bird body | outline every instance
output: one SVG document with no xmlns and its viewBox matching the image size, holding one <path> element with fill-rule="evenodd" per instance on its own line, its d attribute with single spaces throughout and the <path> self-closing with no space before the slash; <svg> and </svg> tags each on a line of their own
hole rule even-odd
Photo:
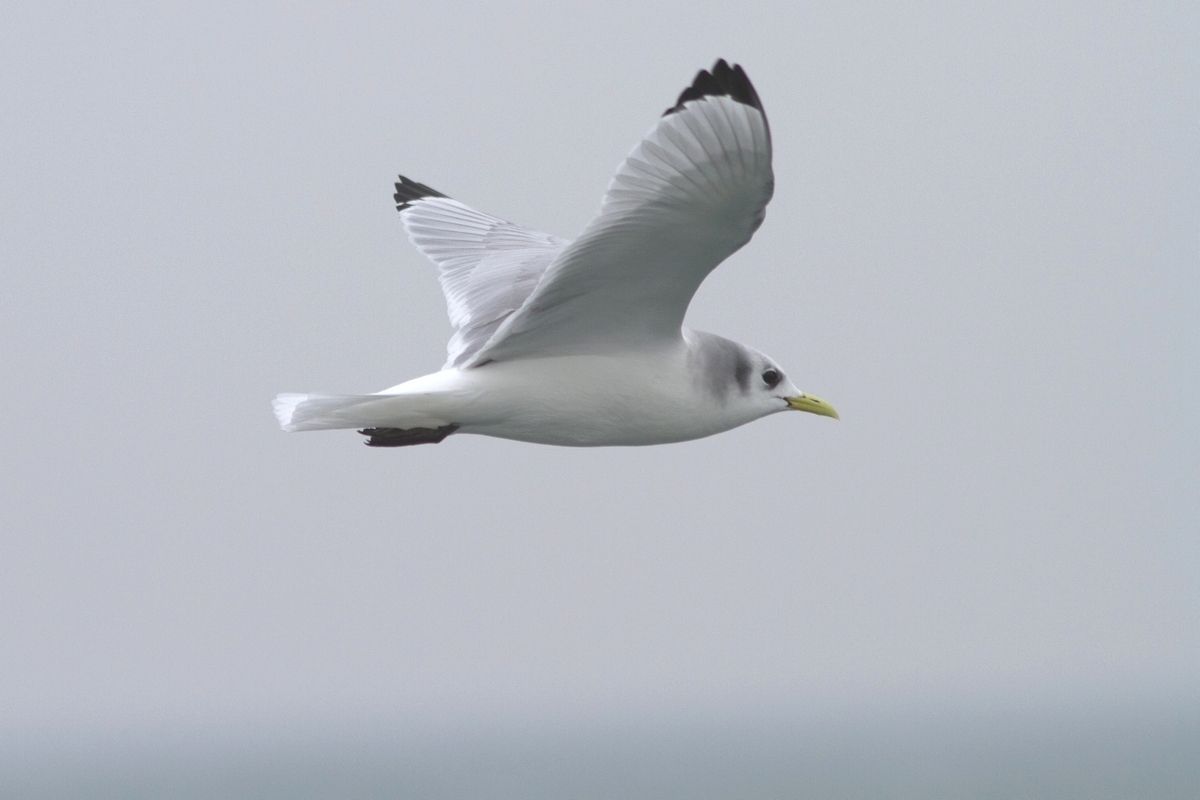
<svg viewBox="0 0 1200 800">
<path fill-rule="evenodd" d="M 764 415 L 790 408 L 784 397 L 762 396 L 759 403 L 746 403 L 737 379 L 739 359 L 753 367 L 770 363 L 766 357 L 711 334 L 688 331 L 673 343 L 645 350 L 512 360 L 468 369 L 452 368 L 422 376 L 370 395 L 323 398 L 311 395 L 280 395 L 276 409 L 291 430 L 339 428 L 396 429 L 440 429 L 453 424 L 456 433 L 473 433 L 542 444 L 577 446 L 662 444 L 700 438 L 735 428 Z M 799 395 L 793 386 L 780 386 L 781 394 Z M 729 362 L 720 373 L 710 371 L 722 359 Z"/>
<path fill-rule="evenodd" d="M 438 443 L 453 433 L 472 433 L 536 443 L 575 446 L 660 444 L 709 436 L 789 408 L 837 417 L 830 405 L 799 390 L 770 358 L 744 345 L 681 325 L 692 295 L 713 268 L 747 242 L 761 223 L 774 187 L 769 129 L 758 96 L 742 69 L 722 61 L 699 75 L 617 170 L 597 216 L 573 242 L 529 229 L 475 210 L 425 185 L 400 176 L 394 198 L 411 241 L 436 264 L 454 331 L 442 370 L 369 395 L 280 394 L 274 401 L 275 414 L 285 431 L 358 428 L 372 447 Z"/>
</svg>

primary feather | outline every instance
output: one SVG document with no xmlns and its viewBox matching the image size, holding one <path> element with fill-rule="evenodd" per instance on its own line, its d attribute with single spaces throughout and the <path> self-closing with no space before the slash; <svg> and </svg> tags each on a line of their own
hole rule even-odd
<svg viewBox="0 0 1200 800">
<path fill-rule="evenodd" d="M 546 233 L 531 230 L 479 211 L 402 176 L 397 184 L 395 197 L 404 227 L 412 243 L 437 266 L 449 318 L 454 330 L 447 347 L 446 368 L 464 365 L 491 338 L 501 323 L 524 303 L 547 267 L 567 242 Z"/>
</svg>

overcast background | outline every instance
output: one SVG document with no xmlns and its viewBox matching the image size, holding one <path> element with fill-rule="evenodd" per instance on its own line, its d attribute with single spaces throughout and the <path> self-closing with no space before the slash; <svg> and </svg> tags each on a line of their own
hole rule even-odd
<svg viewBox="0 0 1200 800">
<path fill-rule="evenodd" d="M 7 4 L 0 32 L 3 258 L 0 586 L 0 776 L 16 797 L 1194 797 L 1200 794 L 1200 422 L 1200 258 L 1200 13 L 1193 4 L 892 4 L 696 3 L 393 3 L 361 6 L 233 5 L 191 11 L 147 6 Z M 369 451 L 352 432 L 283 435 L 268 409 L 275 391 L 372 391 L 439 368 L 448 329 L 433 269 L 406 241 L 389 195 L 399 170 L 483 210 L 568 237 L 588 221 L 615 166 L 700 68 L 722 56 L 745 65 L 773 123 L 777 191 L 759 234 L 701 287 L 689 322 L 770 352 L 802 387 L 835 402 L 843 421 L 783 414 L 711 439 L 659 448 L 570 450 L 459 435 L 436 447 Z"/>
</svg>

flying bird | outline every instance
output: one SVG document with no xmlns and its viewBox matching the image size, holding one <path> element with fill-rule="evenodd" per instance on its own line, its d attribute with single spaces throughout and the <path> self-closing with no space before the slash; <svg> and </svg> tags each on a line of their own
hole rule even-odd
<svg viewBox="0 0 1200 800">
<path fill-rule="evenodd" d="M 719 59 L 711 70 L 701 70 L 615 172 L 598 214 L 576 239 L 568 241 L 480 212 L 423 184 L 400 175 L 393 198 L 410 241 L 436 265 L 454 332 L 443 369 L 370 395 L 279 394 L 273 401 L 275 414 L 283 430 L 358 429 L 371 447 L 390 447 L 442 442 L 448 435 L 471 433 L 535 443 L 572 446 L 645 445 L 684 441 L 723 432 L 778 411 L 794 410 L 838 418 L 830 403 L 800 390 L 773 359 L 741 343 L 683 326 L 686 309 L 702 281 L 719 264 L 749 241 L 762 222 L 773 188 L 771 135 L 760 98 L 742 68 Z"/>
</svg>

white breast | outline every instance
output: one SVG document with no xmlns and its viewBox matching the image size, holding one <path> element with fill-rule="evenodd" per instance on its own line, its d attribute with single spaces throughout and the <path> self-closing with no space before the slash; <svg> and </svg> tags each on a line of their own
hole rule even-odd
<svg viewBox="0 0 1200 800">
<path fill-rule="evenodd" d="M 497 362 L 468 370 L 448 370 L 396 387 L 388 392 L 437 391 L 444 398 L 442 414 L 461 425 L 460 433 L 474 433 L 538 443 L 574 446 L 661 444 L 703 437 L 744 424 L 759 415 L 717 399 L 700 385 L 689 368 L 686 345 L 681 341 L 677 345 L 651 351 L 604 355 L 581 355 Z"/>
</svg>

